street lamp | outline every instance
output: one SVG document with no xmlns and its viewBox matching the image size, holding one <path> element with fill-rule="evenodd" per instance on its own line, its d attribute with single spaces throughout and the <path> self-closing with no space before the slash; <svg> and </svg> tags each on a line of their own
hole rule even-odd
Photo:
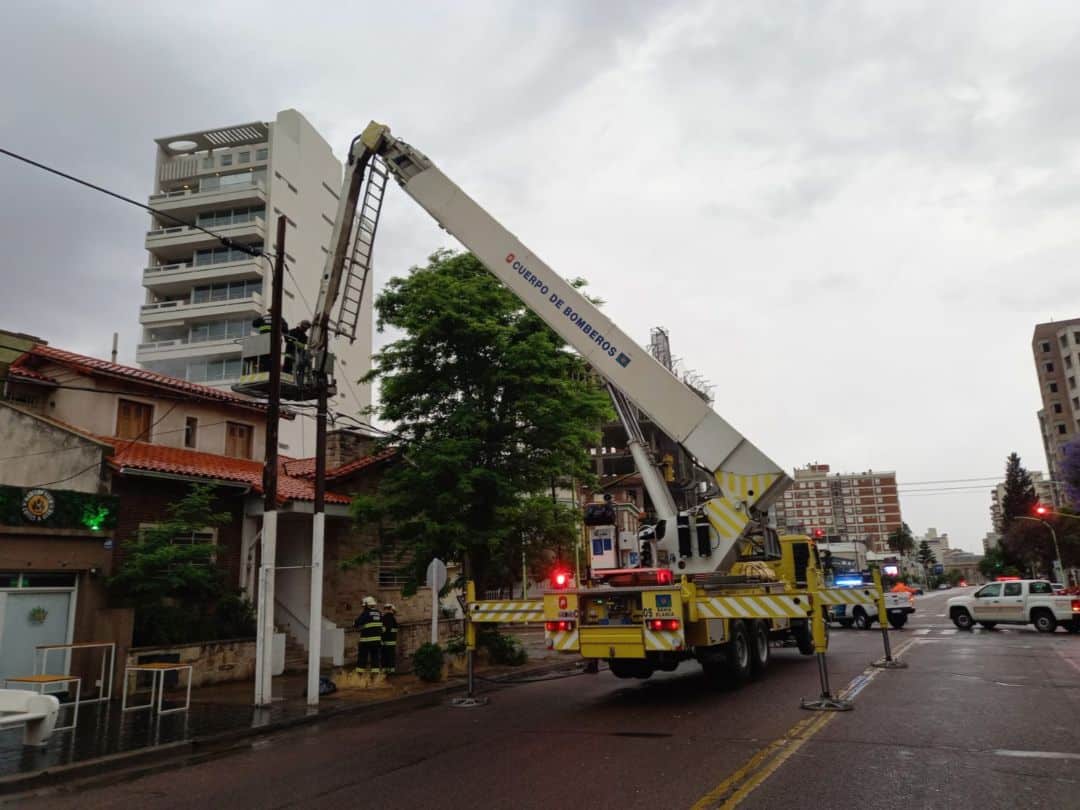
<svg viewBox="0 0 1080 810">
<path fill-rule="evenodd" d="M 1054 546 L 1057 566 L 1057 574 L 1063 582 L 1065 574 L 1057 538 L 1056 533 L 1053 527 L 1049 522 L 1038 517 L 1033 517 L 1018 515 L 1014 518 L 1041 523 L 1050 531 Z M 1050 510 L 1045 506 L 1040 504 L 1035 507 L 1035 513 L 1041 516 L 1050 514 Z"/>
</svg>

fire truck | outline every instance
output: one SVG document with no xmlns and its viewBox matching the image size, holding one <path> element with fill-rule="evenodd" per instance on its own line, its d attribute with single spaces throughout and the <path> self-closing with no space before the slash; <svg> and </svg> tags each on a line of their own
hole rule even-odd
<svg viewBox="0 0 1080 810">
<path fill-rule="evenodd" d="M 615 513 L 589 505 L 585 516 L 590 563 L 576 580 L 563 570 L 543 598 L 496 601 L 477 600 L 472 584 L 467 585 L 467 640 L 473 645 L 478 623 L 543 622 L 549 649 L 606 663 L 617 677 L 644 678 L 691 660 L 699 662 L 710 678 L 738 683 L 766 671 L 774 644 L 785 641 L 807 656 L 826 647 L 824 616 L 830 597 L 822 585 L 820 560 L 812 538 L 802 535 L 780 536 L 770 524 L 769 509 L 791 483 L 780 467 L 713 409 L 707 401 L 641 347 L 449 178 L 423 152 L 394 136 L 387 126 L 373 122 L 350 145 L 346 171 L 305 359 L 290 382 L 303 398 L 304 381 L 318 378 L 332 361 L 327 346 L 332 335 L 354 337 L 360 303 L 369 280 L 374 239 L 389 177 L 465 247 L 503 284 L 575 349 L 604 380 L 618 416 L 627 431 L 629 449 L 656 513 L 655 522 L 623 548 Z M 647 449 L 636 415 L 643 412 L 708 474 L 710 485 L 692 507 L 678 510 L 661 471 Z M 250 354 L 245 347 L 245 369 L 265 369 L 265 347 L 253 344 Z"/>
</svg>

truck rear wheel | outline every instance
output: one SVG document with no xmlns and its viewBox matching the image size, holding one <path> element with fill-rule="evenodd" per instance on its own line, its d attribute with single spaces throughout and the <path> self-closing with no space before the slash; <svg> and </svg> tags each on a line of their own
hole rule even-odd
<svg viewBox="0 0 1080 810">
<path fill-rule="evenodd" d="M 808 620 L 792 620 L 790 632 L 797 645 L 799 652 L 803 655 L 810 655 L 814 654 L 814 645 L 810 625 Z"/>
<path fill-rule="evenodd" d="M 1052 633 L 1056 630 L 1057 624 L 1057 620 L 1049 610 L 1043 609 L 1034 612 L 1032 616 L 1032 622 L 1039 633 Z"/>
<path fill-rule="evenodd" d="M 736 620 L 731 623 L 731 640 L 727 645 L 724 672 L 726 680 L 733 686 L 737 686 L 746 682 L 752 674 L 752 641 L 746 625 L 742 620 Z"/>
<path fill-rule="evenodd" d="M 751 623 L 750 634 L 752 658 L 751 662 L 754 678 L 763 675 L 768 666 L 771 655 L 771 650 L 769 638 L 769 627 L 766 621 L 756 621 Z"/>
</svg>

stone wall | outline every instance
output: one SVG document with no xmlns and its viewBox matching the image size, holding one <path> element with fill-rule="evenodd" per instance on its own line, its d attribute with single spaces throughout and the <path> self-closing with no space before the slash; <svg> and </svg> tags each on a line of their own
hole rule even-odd
<svg viewBox="0 0 1080 810">
<path fill-rule="evenodd" d="M 425 622 L 403 622 L 399 624 L 398 636 L 397 673 L 412 672 L 412 655 L 421 645 L 430 641 L 431 625 L 429 620 Z M 464 622 L 459 619 L 448 620 L 442 619 L 439 623 L 439 644 L 444 647 L 451 638 L 464 635 Z M 350 629 L 346 632 L 345 653 L 345 667 L 355 667 L 357 659 L 357 648 L 360 632 Z"/>
<path fill-rule="evenodd" d="M 256 643 L 254 639 L 234 639 L 228 640 L 148 647 L 130 648 L 126 660 L 129 665 L 157 661 L 176 661 L 178 656 L 179 663 L 192 664 L 192 686 L 197 687 L 231 681 L 254 679 Z M 184 685 L 186 676 L 182 673 L 178 683 Z"/>
</svg>

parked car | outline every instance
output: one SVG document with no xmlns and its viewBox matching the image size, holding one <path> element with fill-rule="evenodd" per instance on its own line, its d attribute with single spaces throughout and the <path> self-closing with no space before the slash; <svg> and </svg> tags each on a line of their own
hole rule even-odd
<svg viewBox="0 0 1080 810">
<path fill-rule="evenodd" d="M 1051 633 L 1061 624 L 1070 633 L 1080 633 L 1080 598 L 1067 595 L 1056 595 L 1050 582 L 1043 580 L 1016 580 L 990 583 L 970 595 L 953 597 L 947 601 L 948 615 L 956 626 L 963 630 L 970 630 L 976 622 L 990 630 L 998 624 L 1033 624 L 1039 632 Z"/>
<path fill-rule="evenodd" d="M 942 583 L 937 586 L 937 590 L 945 590 L 952 589 L 950 585 L 946 583 Z"/>
</svg>

